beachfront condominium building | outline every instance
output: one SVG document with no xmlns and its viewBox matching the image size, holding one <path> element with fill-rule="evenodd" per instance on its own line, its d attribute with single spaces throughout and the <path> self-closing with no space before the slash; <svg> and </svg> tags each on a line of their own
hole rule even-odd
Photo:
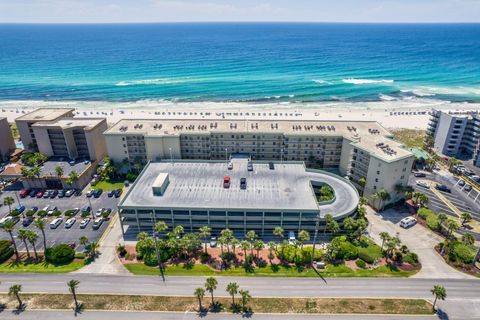
<svg viewBox="0 0 480 320">
<path fill-rule="evenodd" d="M 397 185 L 406 185 L 413 164 L 414 156 L 399 143 L 391 139 L 391 134 L 378 123 L 369 121 L 352 121 L 250 120 L 155 120 L 121 120 L 104 133 L 109 157 L 116 163 L 144 163 L 166 159 L 227 160 L 233 155 L 245 155 L 254 160 L 275 161 L 303 161 L 310 167 L 335 170 L 347 177 L 368 197 L 382 189 L 390 193 L 392 202 L 400 199 L 402 195 Z"/>
<path fill-rule="evenodd" d="M 438 110 L 433 110 L 431 118 L 428 126 L 427 133 L 433 138 L 434 144 L 434 150 L 439 153 L 452 157 L 472 157 L 476 166 L 480 166 L 480 114 L 476 113 L 449 113 Z"/>
<path fill-rule="evenodd" d="M 73 109 L 37 109 L 31 113 L 16 119 L 20 134 L 22 140 L 26 146 L 27 150 L 34 152 L 39 152 L 50 157 L 72 159 L 89 160 L 93 161 L 103 159 L 106 154 L 106 146 L 103 132 L 108 128 L 107 123 L 105 118 L 73 118 Z"/>
<path fill-rule="evenodd" d="M 64 118 L 72 118 L 74 115 L 74 109 L 66 108 L 41 108 L 33 111 L 15 119 L 16 125 L 22 142 L 26 150 L 32 152 L 39 152 L 38 145 L 32 126 L 34 124 L 44 122 L 50 122 L 58 120 Z"/>
<path fill-rule="evenodd" d="M 10 154 L 15 151 L 16 148 L 14 140 L 7 118 L 0 118 L 0 161 L 3 161 L 9 158 Z"/>
</svg>

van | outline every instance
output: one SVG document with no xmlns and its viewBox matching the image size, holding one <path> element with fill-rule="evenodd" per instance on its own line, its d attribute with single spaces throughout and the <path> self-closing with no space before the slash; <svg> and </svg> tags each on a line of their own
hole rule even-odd
<svg viewBox="0 0 480 320">
<path fill-rule="evenodd" d="M 296 240 L 294 231 L 289 231 L 288 236 L 289 245 L 290 244 L 294 244 L 295 240 Z"/>
<path fill-rule="evenodd" d="M 50 229 L 55 229 L 62 223 L 63 219 L 61 218 L 57 218 L 55 219 L 51 222 L 50 222 L 49 226 L 50 224 Z"/>
<path fill-rule="evenodd" d="M 417 222 L 417 220 L 415 218 L 411 217 L 406 217 L 400 221 L 400 226 L 405 229 L 410 227 L 416 224 Z"/>
</svg>

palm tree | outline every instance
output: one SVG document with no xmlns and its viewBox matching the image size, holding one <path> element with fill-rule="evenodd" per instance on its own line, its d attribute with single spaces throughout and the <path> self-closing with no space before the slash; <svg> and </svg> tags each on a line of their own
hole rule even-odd
<svg viewBox="0 0 480 320">
<path fill-rule="evenodd" d="M 244 311 L 248 302 L 251 298 L 251 295 L 250 295 L 248 290 L 239 290 L 239 294 L 241 295 L 242 307 Z"/>
<path fill-rule="evenodd" d="M 99 246 L 98 242 L 91 242 L 88 247 L 88 254 L 89 258 L 93 260 L 98 254 L 99 253 L 98 250 Z"/>
<path fill-rule="evenodd" d="M 401 242 L 399 238 L 395 237 L 391 237 L 386 243 L 386 248 L 387 258 L 393 256 L 393 253 L 397 247 Z"/>
<path fill-rule="evenodd" d="M 384 203 L 389 200 L 390 200 L 391 197 L 389 193 L 384 189 L 380 189 L 378 192 L 378 196 L 380 200 L 381 205 L 380 206 L 382 212 L 384 208 Z"/>
<path fill-rule="evenodd" d="M 362 196 L 359 199 L 359 204 L 360 206 L 364 206 L 368 204 L 368 199 L 366 197 Z"/>
<path fill-rule="evenodd" d="M 18 238 L 24 243 L 27 254 L 28 259 L 30 259 L 31 258 L 30 253 L 28 247 L 28 242 L 27 244 L 28 236 L 28 231 L 30 230 L 25 229 L 22 229 L 18 230 Z"/>
<path fill-rule="evenodd" d="M 85 247 L 87 246 L 85 245 L 87 245 L 89 241 L 88 237 L 84 236 L 81 236 L 79 239 L 79 243 Z"/>
<path fill-rule="evenodd" d="M 55 170 L 56 174 L 59 177 L 57 178 L 61 178 L 62 177 L 64 173 L 64 169 L 63 167 L 58 165 L 59 166 L 56 166 L 54 170 Z"/>
<path fill-rule="evenodd" d="M 435 313 L 435 310 L 437 299 L 443 300 L 447 297 L 446 288 L 440 285 L 434 285 L 434 286 L 430 291 L 435 298 L 434 301 L 432 308 Z"/>
<path fill-rule="evenodd" d="M 272 263 L 272 260 L 274 256 L 273 254 L 273 250 L 276 250 L 276 243 L 272 241 L 271 241 L 269 242 L 268 242 L 269 254 L 268 256 L 270 264 Z"/>
<path fill-rule="evenodd" d="M 12 212 L 11 207 L 15 202 L 14 198 L 10 196 L 6 196 L 3 201 L 3 205 L 5 205 L 9 207 L 9 214 L 13 213 Z"/>
<path fill-rule="evenodd" d="M 74 170 L 72 171 L 71 171 L 67 178 L 66 183 L 69 185 L 73 185 L 79 178 L 78 173 Z"/>
<path fill-rule="evenodd" d="M 259 257 L 259 251 L 264 249 L 265 245 L 263 241 L 261 240 L 255 240 L 253 246 L 254 248 L 257 252 L 257 260 Z"/>
<path fill-rule="evenodd" d="M 366 181 L 365 177 L 361 177 L 358 181 L 358 186 L 359 184 L 362 189 L 361 194 L 363 196 L 365 186 L 367 181 Z"/>
<path fill-rule="evenodd" d="M 438 218 L 440 231 L 442 231 L 442 228 L 444 223 L 448 218 L 448 216 L 444 213 L 440 213 L 439 215 L 438 213 Z"/>
<path fill-rule="evenodd" d="M 240 242 L 240 246 L 242 249 L 244 253 L 244 258 L 245 260 L 247 255 L 246 252 L 250 247 L 250 243 L 246 240 L 244 240 Z"/>
<path fill-rule="evenodd" d="M 273 231 L 273 234 L 277 237 L 279 238 L 279 242 L 281 242 L 284 237 L 284 229 L 281 227 L 275 227 Z M 277 252 L 278 246 L 278 244 L 275 249 Z"/>
<path fill-rule="evenodd" d="M 10 286 L 9 290 L 8 295 L 14 295 L 18 302 L 18 309 L 21 309 L 23 304 L 19 294 L 20 294 L 21 290 L 22 290 L 22 286 L 18 284 L 16 284 L 11 286 Z"/>
<path fill-rule="evenodd" d="M 226 290 L 232 297 L 232 305 L 235 305 L 235 294 L 239 293 L 238 292 L 239 287 L 238 283 L 234 282 L 229 282 L 226 288 Z"/>
<path fill-rule="evenodd" d="M 28 243 L 29 241 L 32 246 L 34 251 L 35 256 L 35 260 L 38 261 L 38 256 L 36 248 L 36 242 L 38 239 L 38 235 L 35 231 L 31 230 L 28 230 L 27 237 Z"/>
<path fill-rule="evenodd" d="M 205 289 L 201 288 L 196 288 L 194 292 L 195 297 L 198 299 L 199 307 L 199 311 L 201 311 L 203 310 L 202 301 L 203 297 L 204 299 L 205 293 Z"/>
<path fill-rule="evenodd" d="M 223 235 L 225 245 L 227 246 L 227 251 L 230 252 L 230 245 L 231 241 L 233 238 L 233 233 L 230 229 L 226 228 L 228 229 L 223 229 L 221 232 L 222 237 Z"/>
<path fill-rule="evenodd" d="M 333 221 L 329 228 L 333 235 L 334 235 L 338 232 L 340 231 L 340 227 L 337 221 Z"/>
<path fill-rule="evenodd" d="M 328 213 L 324 216 L 325 221 L 326 225 L 325 223 L 324 235 L 326 234 L 327 230 L 327 229 L 331 229 L 332 223 L 334 220 L 332 214 Z"/>
<path fill-rule="evenodd" d="M 80 283 L 78 280 L 73 280 L 73 279 L 69 281 L 68 280 L 67 285 L 68 286 L 70 293 L 71 291 L 74 300 L 75 306 L 75 310 L 78 310 L 78 303 L 76 294 L 76 290 L 78 287 Z"/>
<path fill-rule="evenodd" d="M 34 222 L 35 227 L 40 230 L 42 234 L 44 247 L 44 252 L 47 248 L 45 232 L 46 222 L 45 220 L 41 218 L 37 218 Z"/>
<path fill-rule="evenodd" d="M 308 231 L 304 230 L 300 230 L 298 234 L 298 237 L 300 241 L 302 251 L 303 249 L 304 243 L 310 240 L 310 235 Z"/>
<path fill-rule="evenodd" d="M 230 244 L 232 248 L 233 254 L 236 255 L 236 248 L 240 245 L 240 241 L 237 238 L 233 237 L 230 243 Z"/>
<path fill-rule="evenodd" d="M 418 198 L 418 202 L 417 200 L 418 205 L 422 207 L 426 207 L 426 206 L 429 202 L 430 201 L 428 196 L 424 194 L 421 194 Z"/>
<path fill-rule="evenodd" d="M 463 213 L 462 213 L 460 217 L 462 221 L 462 226 L 465 226 L 468 222 L 472 220 L 472 215 L 470 213 L 466 212 L 465 212 Z"/>
<path fill-rule="evenodd" d="M 475 243 L 475 239 L 473 235 L 469 233 L 465 233 L 462 237 L 462 242 L 466 245 L 471 246 Z"/>
<path fill-rule="evenodd" d="M 356 227 L 356 223 L 354 219 L 350 217 L 349 217 L 345 219 L 344 220 L 343 225 L 345 230 L 349 231 L 347 232 L 352 232 Z"/>
<path fill-rule="evenodd" d="M 15 222 L 14 220 L 10 220 L 6 222 L 5 222 L 3 226 L 3 228 L 10 236 L 12 243 L 14 247 L 14 250 L 16 257 L 17 262 L 20 259 L 15 240 L 13 236 L 13 232 L 15 224 Z"/>
<path fill-rule="evenodd" d="M 379 235 L 382 241 L 381 249 L 382 251 L 385 243 L 385 241 L 386 241 L 390 239 L 390 235 L 386 232 L 381 232 Z"/>
<path fill-rule="evenodd" d="M 248 231 L 245 237 L 250 244 L 251 253 L 253 256 L 253 243 L 257 237 L 255 231 L 251 230 L 249 231 Z"/>
<path fill-rule="evenodd" d="M 453 232 L 457 231 L 459 228 L 459 227 L 458 223 L 454 220 L 448 220 L 447 225 L 448 231 L 448 236 L 452 236 Z"/>
<path fill-rule="evenodd" d="M 200 238 L 204 240 L 204 249 L 205 253 L 209 253 L 207 251 L 207 243 L 208 239 L 211 235 L 211 228 L 207 226 L 204 226 L 199 229 L 199 234 Z"/>
<path fill-rule="evenodd" d="M 205 284 L 205 288 L 211 295 L 212 305 L 214 305 L 214 298 L 213 293 L 216 288 L 217 288 L 218 282 L 214 277 L 208 277 L 206 280 Z"/>
</svg>

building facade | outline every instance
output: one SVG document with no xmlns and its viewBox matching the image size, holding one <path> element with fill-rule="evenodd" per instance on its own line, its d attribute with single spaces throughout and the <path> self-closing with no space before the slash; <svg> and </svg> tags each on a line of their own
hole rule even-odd
<svg viewBox="0 0 480 320">
<path fill-rule="evenodd" d="M 32 152 L 38 152 L 39 150 L 37 140 L 34 133 L 32 126 L 39 123 L 46 122 L 50 122 L 58 120 L 64 118 L 72 118 L 74 115 L 74 109 L 54 108 L 41 108 L 33 111 L 15 119 L 16 125 L 22 142 L 24 146 L 25 150 Z"/>
<path fill-rule="evenodd" d="M 338 170 L 342 176 L 346 176 L 368 197 L 382 188 L 390 193 L 392 202 L 400 199 L 404 195 L 397 191 L 396 185 L 406 185 L 414 160 L 413 154 L 396 141 L 392 140 L 392 135 L 376 122 L 362 121 L 353 122 L 347 121 L 225 120 L 153 120 L 122 120 L 104 133 L 109 157 L 117 163 L 127 162 L 131 163 L 138 162 L 143 163 L 165 159 L 218 160 L 228 159 L 232 154 L 243 154 L 254 160 L 295 161 L 304 161 L 309 167 Z"/>
<path fill-rule="evenodd" d="M 477 113 L 465 113 L 461 114 L 444 112 L 439 110 L 434 110 L 432 114 L 428 127 L 427 132 L 433 139 L 434 143 L 434 150 L 439 153 L 452 157 L 456 157 L 467 156 L 473 158 L 475 166 L 480 166 L 480 115 Z"/>
<path fill-rule="evenodd" d="M 15 143 L 7 118 L 0 118 L 0 161 L 5 161 L 9 158 L 11 153 L 15 151 L 16 148 Z"/>
</svg>

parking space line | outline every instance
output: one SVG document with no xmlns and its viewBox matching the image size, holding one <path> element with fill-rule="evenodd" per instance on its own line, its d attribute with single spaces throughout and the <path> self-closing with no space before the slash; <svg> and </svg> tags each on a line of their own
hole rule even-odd
<svg viewBox="0 0 480 320">
<path fill-rule="evenodd" d="M 430 190 L 451 209 L 453 213 L 454 213 L 459 217 L 461 216 L 462 212 L 455 206 L 442 194 L 438 191 L 433 189 Z"/>
</svg>

